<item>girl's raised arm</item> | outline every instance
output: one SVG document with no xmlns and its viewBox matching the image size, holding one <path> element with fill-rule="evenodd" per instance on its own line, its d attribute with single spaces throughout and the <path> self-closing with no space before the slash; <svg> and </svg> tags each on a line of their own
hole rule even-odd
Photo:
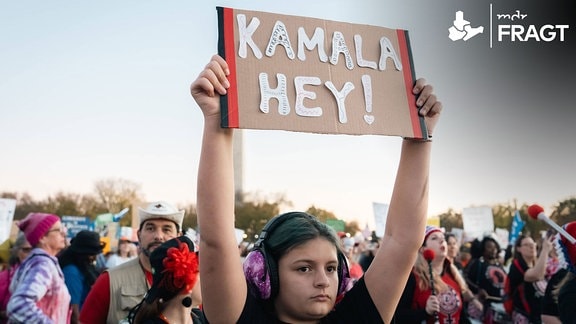
<svg viewBox="0 0 576 324">
<path fill-rule="evenodd" d="M 239 317 L 246 301 L 247 288 L 234 232 L 234 192 L 232 130 L 220 128 L 220 95 L 225 95 L 229 84 L 227 78 L 229 71 L 226 62 L 219 56 L 215 55 L 191 86 L 191 94 L 204 114 L 204 127 L 197 186 L 197 210 L 200 233 L 200 267 L 203 308 L 210 323 L 235 323 Z"/>
<path fill-rule="evenodd" d="M 428 188 L 431 141 L 421 141 L 405 139 L 402 144 L 402 150 L 395 183 L 388 214 L 384 236 L 381 245 L 364 278 L 369 293 L 385 323 L 390 322 L 417 256 L 418 250 L 422 245 L 424 236 L 428 204 Z M 429 133 L 432 134 L 442 108 L 441 103 L 437 101 L 430 85 L 426 85 L 424 79 L 419 79 L 414 86 L 413 92 L 417 97 L 417 104 L 420 115 L 425 117 Z"/>
</svg>

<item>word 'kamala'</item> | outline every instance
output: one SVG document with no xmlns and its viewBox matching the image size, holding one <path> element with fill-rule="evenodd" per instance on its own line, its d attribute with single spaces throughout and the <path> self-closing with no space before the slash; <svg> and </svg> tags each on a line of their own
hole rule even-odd
<svg viewBox="0 0 576 324">
<path fill-rule="evenodd" d="M 328 62 L 337 66 L 340 54 L 344 56 L 346 69 L 350 70 L 354 69 L 353 59 L 343 33 L 339 31 L 334 31 L 331 42 L 332 52 L 329 59 L 324 48 L 325 31 L 317 26 L 312 37 L 308 37 L 303 27 L 298 28 L 297 38 L 298 50 L 296 55 L 286 28 L 283 22 L 277 20 L 274 26 L 265 51 L 267 57 L 274 56 L 277 46 L 283 46 L 289 59 L 302 61 L 306 60 L 305 48 L 310 51 L 316 48 L 319 60 L 324 63 Z M 259 81 L 261 94 L 260 110 L 264 113 L 268 113 L 270 99 L 275 98 L 279 101 L 278 109 L 279 115 L 288 115 L 291 111 L 287 93 L 287 84 L 286 75 L 277 72 L 277 88 L 270 88 L 267 73 L 259 73 Z M 354 40 L 357 67 L 382 71 L 386 70 L 386 65 L 388 58 L 392 59 L 396 71 L 402 71 L 402 63 L 390 40 L 386 37 L 381 37 L 379 41 L 380 47 L 380 55 L 378 63 L 364 59 L 362 51 L 362 36 L 356 33 Z M 305 117 L 317 117 L 322 116 L 322 107 L 309 108 L 304 106 L 304 99 L 316 99 L 316 93 L 303 89 L 307 85 L 317 86 L 322 84 L 320 78 L 313 76 L 296 76 L 294 80 L 296 99 L 295 111 L 297 115 Z M 246 16 L 238 13 L 237 18 L 239 36 L 238 57 L 247 58 L 247 47 L 249 46 L 254 56 L 259 60 L 263 58 L 262 52 L 253 39 L 254 35 L 260 24 L 260 19 L 253 17 L 250 24 L 246 26 Z M 355 88 L 354 84 L 347 81 L 339 91 L 329 79 L 324 84 L 334 97 L 338 107 L 338 118 L 340 123 L 347 123 L 345 103 L 346 96 Z M 367 112 L 371 112 L 372 108 L 371 100 L 372 96 L 371 80 L 369 75 L 363 75 L 361 81 L 363 86 Z M 373 121 L 372 117 L 364 120 L 370 125 Z"/>
</svg>

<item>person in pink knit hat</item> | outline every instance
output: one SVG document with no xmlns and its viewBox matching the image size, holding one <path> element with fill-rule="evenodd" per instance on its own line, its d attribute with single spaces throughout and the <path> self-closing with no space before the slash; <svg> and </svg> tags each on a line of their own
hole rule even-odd
<svg viewBox="0 0 576 324">
<path fill-rule="evenodd" d="M 17 270 L 10 285 L 10 290 L 12 294 L 7 306 L 7 312 L 10 322 L 21 323 L 70 323 L 70 296 L 65 284 L 63 275 L 56 256 L 66 245 L 65 229 L 57 215 L 42 213 L 31 213 L 17 224 L 26 237 L 33 249 Z"/>
</svg>

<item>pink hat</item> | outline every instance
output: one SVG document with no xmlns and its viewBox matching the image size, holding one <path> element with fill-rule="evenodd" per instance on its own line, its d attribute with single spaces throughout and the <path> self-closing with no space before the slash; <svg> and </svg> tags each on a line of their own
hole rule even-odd
<svg viewBox="0 0 576 324">
<path fill-rule="evenodd" d="M 433 226 L 431 226 L 427 225 L 425 231 L 425 235 L 423 243 L 425 243 L 427 239 L 432 233 L 437 232 L 443 233 L 443 232 L 440 228 Z"/>
<path fill-rule="evenodd" d="M 57 215 L 44 213 L 30 213 L 16 225 L 23 231 L 28 242 L 34 247 L 37 245 L 40 240 L 56 222 L 60 221 L 60 219 Z"/>
</svg>

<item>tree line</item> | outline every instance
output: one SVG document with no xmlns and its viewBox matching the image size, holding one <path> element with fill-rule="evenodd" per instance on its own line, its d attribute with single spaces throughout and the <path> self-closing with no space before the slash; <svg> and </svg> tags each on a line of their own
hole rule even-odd
<svg viewBox="0 0 576 324">
<path fill-rule="evenodd" d="M 98 215 L 109 213 L 115 214 L 126 208 L 135 208 L 146 201 L 142 192 L 140 184 L 129 180 L 118 178 L 109 178 L 95 181 L 92 192 L 85 194 L 58 192 L 45 198 L 37 200 L 27 193 L 9 192 L 0 192 L 0 198 L 16 199 L 16 206 L 14 220 L 24 219 L 29 212 L 42 212 L 51 213 L 61 216 L 88 216 L 93 222 Z M 267 221 L 280 213 L 281 209 L 293 204 L 282 196 L 268 196 L 262 197 L 255 194 L 245 194 L 237 193 L 235 210 L 236 218 L 236 227 L 245 231 L 246 241 L 253 242 Z M 186 211 L 183 223 L 183 229 L 192 228 L 198 230 L 196 206 L 192 204 L 176 206 Z M 306 211 L 324 222 L 328 219 L 338 219 L 334 213 L 311 205 Z M 346 222 L 345 232 L 355 233 L 360 230 L 357 221 Z M 119 226 L 132 226 L 132 213 L 127 213 L 119 222 Z"/>
<path fill-rule="evenodd" d="M 59 192 L 37 201 L 27 193 L 7 192 L 0 193 L 0 198 L 9 198 L 16 199 L 16 207 L 14 220 L 19 220 L 25 217 L 29 212 L 42 212 L 53 213 L 60 216 L 87 216 L 93 221 L 99 214 L 110 213 L 117 213 L 126 207 L 131 208 L 145 202 L 140 184 L 122 178 L 107 178 L 95 182 L 91 193 L 83 194 Z M 283 208 L 291 206 L 291 202 L 283 196 L 259 196 L 255 194 L 237 193 L 235 210 L 236 222 L 236 227 L 245 231 L 246 241 L 253 242 L 267 221 L 280 213 Z M 523 232 L 537 238 L 540 232 L 549 228 L 544 222 L 533 220 L 528 216 L 527 209 L 529 205 L 525 203 L 519 206 L 514 202 L 509 204 L 500 204 L 491 206 L 494 218 L 494 225 L 498 228 L 510 229 L 515 212 L 518 210 L 525 225 Z M 548 217 L 560 225 L 576 220 L 576 196 L 560 201 L 553 206 L 553 211 Z M 462 219 L 462 214 L 451 209 L 438 215 L 440 222 L 440 226 L 450 231 L 454 228 L 463 228 Z M 183 228 L 198 229 L 196 207 L 193 203 L 177 207 L 186 211 Z M 329 219 L 340 219 L 331 211 L 313 206 L 308 207 L 306 212 L 317 217 L 324 222 Z M 345 231 L 353 235 L 361 229 L 356 221 L 345 222 Z M 120 220 L 120 226 L 131 226 L 131 212 Z"/>
</svg>

